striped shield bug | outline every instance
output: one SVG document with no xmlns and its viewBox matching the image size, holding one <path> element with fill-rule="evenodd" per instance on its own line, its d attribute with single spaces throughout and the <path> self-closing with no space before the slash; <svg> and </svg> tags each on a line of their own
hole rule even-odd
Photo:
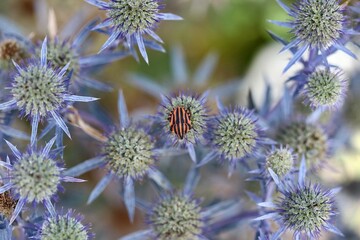
<svg viewBox="0 0 360 240">
<path fill-rule="evenodd" d="M 189 109 L 185 109 L 184 107 L 179 106 L 174 108 L 173 109 L 169 115 L 168 119 L 170 126 L 170 131 L 174 134 L 178 136 L 178 138 L 182 140 L 192 127 L 191 120 L 191 113 Z"/>
</svg>

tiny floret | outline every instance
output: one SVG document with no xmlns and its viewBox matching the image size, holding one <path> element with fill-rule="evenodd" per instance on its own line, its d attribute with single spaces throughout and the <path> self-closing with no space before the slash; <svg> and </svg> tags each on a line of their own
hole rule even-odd
<svg viewBox="0 0 360 240">
<path fill-rule="evenodd" d="M 166 197 L 160 201 L 153 207 L 152 211 L 148 214 L 147 219 L 155 235 L 156 239 L 161 240 L 189 240 L 187 239 L 199 240 L 203 230 L 204 225 L 203 221 L 201 217 L 201 208 L 196 200 L 190 198 L 186 196 L 176 195 Z"/>
<path fill-rule="evenodd" d="M 40 240 L 87 240 L 92 238 L 90 233 L 88 231 L 88 227 L 81 222 L 83 217 L 81 216 L 74 216 L 73 212 L 69 211 L 66 215 L 57 215 L 52 217 L 48 217 L 43 223 L 40 230 Z"/>
<path fill-rule="evenodd" d="M 148 134 L 142 129 L 131 126 L 130 127 L 113 132 L 108 138 L 108 139 L 104 146 L 103 150 L 107 164 L 107 166 L 111 173 L 121 178 L 131 177 L 132 178 L 142 178 L 154 164 L 155 160 L 153 154 L 154 143 L 149 134 Z"/>
<path fill-rule="evenodd" d="M 29 65 L 27 68 L 17 74 L 14 79 L 11 89 L 11 93 L 16 101 L 17 107 L 24 111 L 25 115 L 46 117 L 51 111 L 58 111 L 62 107 L 65 101 L 63 97 L 66 91 L 66 86 L 64 81 L 52 68 L 44 67 L 37 65 Z"/>
<path fill-rule="evenodd" d="M 327 69 L 325 70 L 318 70 L 309 75 L 308 79 L 304 88 L 303 92 L 305 99 L 305 103 L 314 109 L 319 109 L 328 110 L 337 109 L 342 106 L 347 90 L 348 84 L 346 80 L 341 77 L 340 73 L 336 73 Z"/>
<path fill-rule="evenodd" d="M 161 119 L 163 127 L 170 137 L 174 143 L 180 143 L 180 144 L 189 142 L 194 144 L 195 142 L 202 139 L 205 132 L 206 127 L 208 118 L 206 105 L 205 107 L 206 97 L 202 96 L 198 97 L 182 93 L 176 96 L 167 98 L 163 101 L 162 106 L 163 106 L 160 110 Z"/>
<path fill-rule="evenodd" d="M 265 161 L 265 165 L 266 169 L 272 169 L 280 178 L 283 177 L 290 172 L 290 171 L 293 167 L 294 161 L 294 156 L 291 150 L 287 148 L 278 148 L 276 149 L 271 151 L 266 157 Z"/>
<path fill-rule="evenodd" d="M 318 125 L 310 123 L 300 121 L 298 122 L 294 122 L 284 127 L 280 128 L 277 134 L 277 139 L 279 142 L 292 148 L 297 156 L 298 161 L 304 155 L 308 167 L 313 170 L 318 168 L 327 158 L 329 154 L 329 148 L 328 137 L 325 131 Z"/>
<path fill-rule="evenodd" d="M 44 156 L 36 152 L 23 154 L 21 158 L 13 165 L 13 169 L 11 177 L 14 187 L 21 198 L 26 198 L 30 202 L 41 202 L 52 197 L 58 190 L 59 185 L 61 180 L 60 174 L 60 170 L 55 161 L 47 156 Z"/>
</svg>

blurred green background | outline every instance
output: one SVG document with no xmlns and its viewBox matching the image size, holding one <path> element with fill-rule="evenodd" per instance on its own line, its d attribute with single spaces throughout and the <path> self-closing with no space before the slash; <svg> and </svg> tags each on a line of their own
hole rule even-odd
<svg viewBox="0 0 360 240">
<path fill-rule="evenodd" d="M 225 84 L 236 78 L 240 80 L 250 66 L 257 52 L 264 46 L 272 41 L 265 30 L 270 30 L 289 39 L 287 29 L 277 27 L 267 22 L 268 19 L 285 20 L 289 18 L 277 4 L 275 0 L 165 0 L 166 7 L 164 11 L 174 13 L 183 17 L 185 21 L 173 22 L 162 22 L 157 32 L 165 42 L 164 46 L 169 53 L 172 46 L 182 46 L 190 74 L 194 71 L 204 57 L 210 52 L 218 53 L 219 61 L 210 80 L 209 87 Z M 130 224 L 119 194 L 119 184 L 114 182 L 91 206 L 85 206 L 88 195 L 97 182 L 103 176 L 104 171 L 98 170 L 82 176 L 89 181 L 85 184 L 65 184 L 66 191 L 61 198 L 65 207 L 74 208 L 85 214 L 88 221 L 93 223 L 93 228 L 97 235 L 96 239 L 116 239 L 125 234 L 144 227 L 142 212 L 136 212 L 135 224 Z M 138 63 L 130 57 L 112 64 L 98 74 L 97 78 L 112 84 L 115 89 L 123 88 L 129 111 L 133 112 L 140 108 L 147 108 L 155 114 L 158 100 L 130 85 L 126 82 L 129 73 L 140 73 L 160 83 L 171 82 L 170 54 L 148 50 L 150 66 L 142 61 Z M 37 39 L 41 39 L 46 33 L 47 21 L 38 21 L 39 10 L 36 6 L 54 9 L 59 30 L 84 7 L 89 14 L 88 21 L 96 16 L 105 17 L 102 12 L 80 0 L 0 0 L 0 14 L 17 24 L 26 36 L 33 36 Z M 226 169 L 217 169 L 216 176 L 207 182 L 200 182 L 198 195 L 216 195 L 221 188 L 225 195 L 216 197 L 225 198 L 237 196 L 244 196 L 243 188 L 245 184 L 241 176 L 235 175 L 231 179 L 227 178 Z M 356 179 L 360 180 L 359 151 L 338 155 L 334 159 L 335 172 L 325 170 L 324 179 L 331 185 L 343 182 L 348 183 Z M 94 156 L 99 149 L 99 143 L 90 139 L 78 129 L 72 129 L 75 133 L 72 141 L 66 140 L 65 159 L 68 166 L 72 166 L 79 162 Z M 115 122 L 117 117 L 116 107 L 117 91 L 106 93 L 92 91 L 88 94 L 101 98 L 100 103 L 106 111 L 110 112 Z M 344 201 L 351 202 L 351 209 L 342 210 L 342 219 L 351 219 L 360 218 L 359 196 L 351 197 L 343 193 L 340 198 L 340 205 L 345 205 Z M 231 233 L 224 234 L 218 239 L 251 239 L 253 232 L 245 223 Z M 93 48 L 89 49 L 89 53 L 96 53 L 107 37 L 97 33 L 92 33 L 90 38 L 93 42 Z M 171 166 L 162 166 L 168 170 L 169 177 L 175 182 L 181 182 L 184 176 L 173 171 Z M 354 231 L 359 221 L 350 221 Z M 256 207 L 251 202 L 243 207 Z M 234 96 L 231 102 L 235 103 L 238 96 Z M 204 170 L 204 175 L 215 175 Z M 355 146 L 360 140 L 355 137 L 354 137 Z M 146 189 L 146 184 L 143 185 L 140 189 Z M 209 181 L 211 185 L 209 190 Z"/>
</svg>

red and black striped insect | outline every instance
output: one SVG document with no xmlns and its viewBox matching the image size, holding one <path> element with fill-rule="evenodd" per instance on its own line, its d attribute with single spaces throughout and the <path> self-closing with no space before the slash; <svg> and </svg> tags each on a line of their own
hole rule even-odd
<svg viewBox="0 0 360 240">
<path fill-rule="evenodd" d="M 182 140 L 192 127 L 191 118 L 191 113 L 189 109 L 185 109 L 184 107 L 179 106 L 174 108 L 173 109 L 169 115 L 168 120 L 170 124 L 170 131 L 174 134 L 175 134 Z"/>
</svg>

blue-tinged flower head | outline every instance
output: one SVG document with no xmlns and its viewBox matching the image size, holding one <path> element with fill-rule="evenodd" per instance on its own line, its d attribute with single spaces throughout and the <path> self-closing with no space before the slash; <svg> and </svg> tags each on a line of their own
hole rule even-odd
<svg viewBox="0 0 360 240">
<path fill-rule="evenodd" d="M 280 178 L 282 178 L 288 174 L 293 169 L 294 163 L 296 156 L 294 156 L 293 152 L 290 148 L 281 146 L 280 148 L 275 148 L 269 152 L 266 156 L 265 161 L 265 167 L 266 175 L 268 175 L 269 177 L 268 169 L 272 169 Z"/>
<path fill-rule="evenodd" d="M 55 141 L 56 137 L 55 137 L 49 141 L 44 148 L 39 150 L 32 147 L 31 146 L 27 152 L 22 153 L 13 145 L 9 142 L 6 142 L 16 158 L 11 165 L 9 160 L 5 162 L 1 160 L 0 165 L 6 168 L 9 172 L 9 176 L 3 178 L 4 184 L 1 188 L 0 193 L 10 190 L 13 192 L 15 197 L 19 199 L 11 219 L 10 224 L 14 221 L 22 209 L 25 203 L 43 203 L 52 216 L 55 214 L 55 210 L 51 202 L 51 201 L 57 194 L 60 188 L 62 182 L 76 182 L 83 181 L 71 177 L 65 176 L 63 172 L 64 170 L 59 161 L 52 156 L 51 149 Z"/>
<path fill-rule="evenodd" d="M 354 31 L 349 28 L 347 21 L 346 11 L 346 6 L 338 0 L 298 0 L 290 7 L 286 6 L 281 0 L 276 0 L 279 4 L 293 19 L 288 22 L 283 22 L 273 21 L 273 23 L 286 27 L 291 28 L 290 32 L 294 35 L 293 40 L 285 46 L 283 50 L 287 50 L 292 48 L 296 48 L 293 59 L 291 59 L 285 70 L 289 69 L 294 63 L 300 59 L 305 51 L 309 49 L 317 53 L 319 52 L 323 54 L 330 47 L 334 47 L 345 52 L 352 56 L 354 56 L 350 51 L 343 46 L 343 42 L 347 36 L 353 34 Z"/>
<path fill-rule="evenodd" d="M 61 129 L 70 137 L 70 133 L 64 121 L 60 116 L 61 111 L 65 109 L 71 102 L 87 102 L 97 100 L 97 98 L 72 95 L 68 89 L 68 78 L 66 72 L 71 63 L 67 63 L 66 66 L 60 69 L 54 69 L 48 61 L 47 58 L 47 38 L 43 42 L 39 59 L 35 58 L 28 61 L 21 66 L 14 62 L 17 71 L 14 75 L 10 88 L 10 100 L 4 103 L 0 104 L 0 110 L 5 110 L 18 109 L 23 115 L 32 119 L 32 131 L 31 140 L 32 146 L 35 142 L 39 120 L 45 118 L 53 118 Z"/>
<path fill-rule="evenodd" d="M 154 239 L 163 240 L 171 239 L 172 240 L 189 240 L 187 239 L 199 240 L 204 230 L 205 224 L 202 215 L 202 209 L 199 203 L 199 201 L 183 194 L 169 194 L 164 196 L 156 203 L 152 206 L 151 211 L 147 212 L 146 218 L 152 233 Z"/>
<path fill-rule="evenodd" d="M 278 221 L 280 225 L 280 229 L 273 235 L 272 239 L 277 239 L 287 230 L 292 231 L 295 239 L 318 239 L 323 231 L 329 231 L 337 234 L 342 235 L 340 231 L 336 227 L 331 224 L 335 215 L 338 213 L 334 203 L 334 196 L 338 189 L 327 190 L 317 184 L 310 184 L 305 181 L 306 174 L 305 159 L 303 158 L 299 171 L 298 181 L 289 182 L 282 182 L 274 172 L 270 169 L 270 173 L 274 181 L 277 185 L 281 196 L 276 201 L 259 203 L 258 205 L 263 207 L 272 208 L 266 214 L 257 218 L 256 220 L 261 220 L 272 219 Z"/>
<path fill-rule="evenodd" d="M 159 112 L 161 124 L 164 130 L 172 143 L 175 144 L 179 143 L 181 145 L 194 144 L 199 141 L 201 141 L 206 130 L 208 119 L 208 111 L 206 104 L 207 92 L 200 96 L 195 95 L 188 93 L 180 92 L 179 94 L 163 98 Z"/>
<path fill-rule="evenodd" d="M 145 46 L 145 37 L 148 36 L 158 42 L 162 43 L 161 39 L 154 31 L 161 20 L 181 20 L 180 17 L 170 13 L 161 13 L 160 10 L 164 7 L 161 0 L 111 0 L 107 2 L 96 0 L 84 0 L 88 3 L 98 7 L 103 10 L 106 10 L 108 18 L 93 29 L 110 28 L 110 36 L 109 38 L 102 47 L 100 51 L 104 50 L 113 44 L 117 40 L 124 40 L 130 49 L 135 45 L 137 45 L 145 61 L 148 62 L 148 58 Z"/>
<path fill-rule="evenodd" d="M 328 158 L 330 153 L 330 149 L 329 138 L 327 134 L 323 128 L 319 124 L 302 121 L 294 121 L 290 123 L 279 128 L 277 133 L 276 140 L 283 145 L 287 145 L 292 148 L 298 159 L 299 160 L 304 156 L 307 162 L 307 166 L 312 170 L 318 169 Z"/>
<path fill-rule="evenodd" d="M 341 76 L 342 75 L 340 71 L 335 72 L 328 69 L 320 69 L 315 71 L 309 75 L 306 82 L 302 93 L 305 98 L 304 104 L 308 105 L 314 110 L 318 109 L 325 110 L 337 110 L 343 105 L 348 86 L 348 81 Z"/>
<path fill-rule="evenodd" d="M 72 176 L 78 176 L 86 172 L 96 168 L 105 166 L 108 172 L 100 181 L 93 190 L 90 195 L 88 201 L 88 205 L 92 202 L 103 192 L 106 187 L 113 179 L 120 180 L 123 187 L 124 202 L 129 213 L 130 220 L 133 220 L 135 212 L 135 182 L 158 172 L 154 166 L 156 161 L 155 146 L 154 138 L 149 133 L 147 128 L 142 125 L 133 123 L 130 118 L 127 109 L 123 92 L 119 91 L 118 107 L 120 120 L 120 127 L 113 126 L 113 130 L 107 135 L 102 143 L 102 153 L 96 157 L 83 162 L 66 172 Z"/>
<path fill-rule="evenodd" d="M 111 86 L 92 78 L 89 73 L 94 70 L 94 68 L 105 65 L 109 63 L 126 57 L 128 53 L 124 51 L 104 52 L 93 55 L 85 55 L 86 50 L 85 43 L 90 33 L 92 28 L 96 25 L 96 21 L 92 21 L 77 33 L 73 33 L 74 37 L 70 38 L 62 38 L 61 34 L 53 39 L 50 39 L 47 43 L 47 59 L 50 65 L 54 69 L 63 69 L 68 63 L 67 73 L 71 72 L 70 87 L 85 86 L 104 91 L 110 91 L 112 90 Z M 37 54 L 41 52 L 41 44 L 39 44 L 36 49 Z"/>
<path fill-rule="evenodd" d="M 261 145 L 265 143 L 264 130 L 259 124 L 257 119 L 253 112 L 245 108 L 239 107 L 227 108 L 221 107 L 218 115 L 213 118 L 210 124 L 208 139 L 213 149 L 223 162 L 229 162 L 230 171 L 234 169 L 239 161 L 247 157 L 252 156 L 258 152 Z"/>
<path fill-rule="evenodd" d="M 108 138 L 103 147 L 103 151 L 108 170 L 115 176 L 124 179 L 129 177 L 135 180 L 144 177 L 154 164 L 155 162 L 155 157 L 153 152 L 155 145 L 154 141 L 146 130 L 132 124 L 128 127 L 117 130 L 111 133 Z"/>
<path fill-rule="evenodd" d="M 53 239 L 60 240 L 86 240 L 93 239 L 93 235 L 90 231 L 90 225 L 82 223 L 84 218 L 81 214 L 75 214 L 75 211 L 69 210 L 64 214 L 57 214 L 54 216 L 50 216 L 46 217 L 41 226 L 38 234 L 37 239 L 42 240 L 55 240 Z"/>
</svg>

